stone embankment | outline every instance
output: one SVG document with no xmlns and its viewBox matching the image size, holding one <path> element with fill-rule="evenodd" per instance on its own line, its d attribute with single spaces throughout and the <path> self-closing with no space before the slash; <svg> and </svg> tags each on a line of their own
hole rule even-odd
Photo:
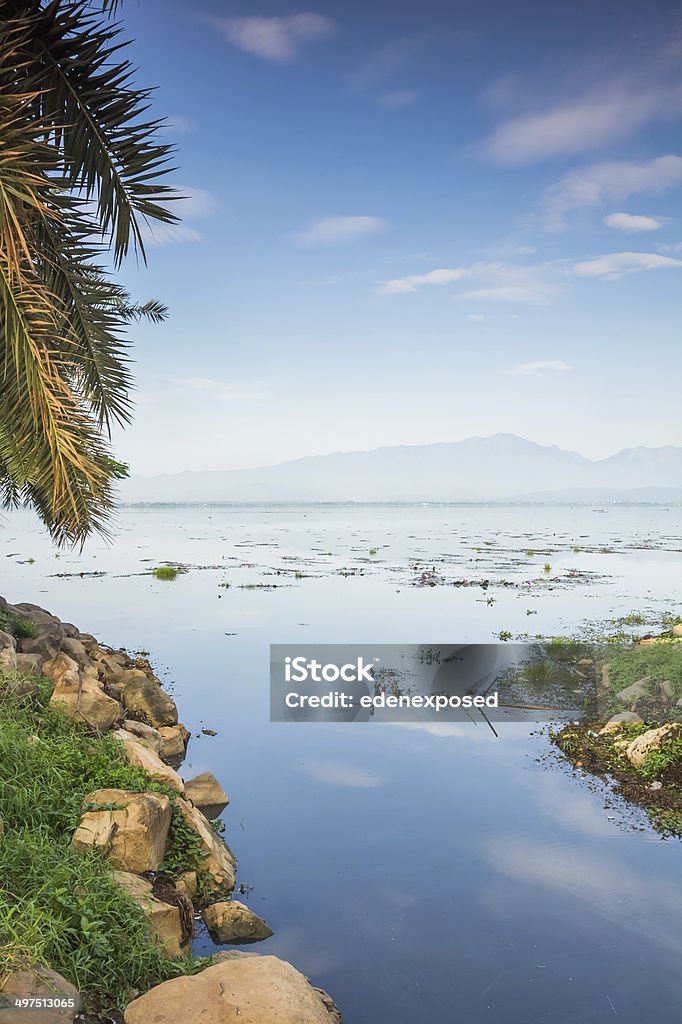
<svg viewBox="0 0 682 1024">
<path fill-rule="evenodd" d="M 188 955 L 196 921 L 201 915 L 215 944 L 241 944 L 262 941 L 274 933 L 250 908 L 231 898 L 236 878 L 236 858 L 213 824 L 230 802 L 220 782 L 209 771 L 187 780 L 179 772 L 191 734 L 178 718 L 178 709 L 145 658 L 109 648 L 87 633 L 34 604 L 10 604 L 0 597 L 0 671 L 4 687 L 27 700 L 40 694 L 35 677 L 47 678 L 53 687 L 49 703 L 97 737 L 109 732 L 120 741 L 128 762 L 146 774 L 151 789 L 142 792 L 106 787 L 87 794 L 70 844 L 79 855 L 97 851 L 109 859 L 116 880 L 141 907 L 147 920 L 150 939 L 173 958 Z M 166 981 L 134 999 L 124 1011 L 125 1024 L 184 1024 L 193 1019 L 206 1024 L 255 1021 L 259 1024 L 338 1024 L 342 1018 L 329 996 L 313 985 L 291 965 L 277 957 L 232 951 L 214 956 L 210 966 L 199 973 Z M 35 995 L 74 992 L 69 982 L 45 967 L 26 968 L 0 980 L 0 996 L 25 992 Z M 190 836 L 198 867 L 192 871 L 160 871 L 174 835 Z M 73 1011 L 41 1015 L 42 1024 L 76 1019 Z"/>
</svg>

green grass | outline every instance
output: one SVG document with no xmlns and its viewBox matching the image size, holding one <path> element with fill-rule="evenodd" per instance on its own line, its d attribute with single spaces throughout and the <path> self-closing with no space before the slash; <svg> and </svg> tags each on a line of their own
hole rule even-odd
<svg viewBox="0 0 682 1024">
<path fill-rule="evenodd" d="M 164 789 L 126 761 L 121 744 L 110 736 L 95 739 L 47 705 L 51 691 L 49 683 L 40 679 L 41 698 L 38 706 L 9 695 L 2 687 L 0 678 L 0 810 L 4 831 L 0 844 L 0 975 L 18 963 L 46 964 L 59 972 L 84 993 L 90 1008 L 109 1008 L 123 1005 L 133 989 L 141 991 L 179 974 L 195 972 L 204 962 L 191 957 L 173 962 L 151 944 L 141 908 L 115 882 L 108 859 L 98 854 L 76 855 L 69 844 L 85 795 L 98 788 L 118 788 L 136 791 Z"/>
<path fill-rule="evenodd" d="M 177 567 L 173 566 L 161 566 L 153 569 L 153 574 L 157 579 L 166 581 L 175 580 L 179 571 Z"/>
<path fill-rule="evenodd" d="M 663 643 L 641 647 L 637 646 L 614 651 L 608 655 L 611 689 L 616 692 L 645 677 L 649 678 L 652 688 L 657 682 L 667 681 L 672 684 L 678 697 L 682 697 L 682 644 Z"/>
<path fill-rule="evenodd" d="M 8 633 L 18 639 L 35 637 L 38 633 L 33 623 L 23 616 L 0 611 L 0 630 Z"/>
<path fill-rule="evenodd" d="M 665 778 L 668 769 L 678 769 L 682 762 L 682 733 L 678 732 L 670 742 L 666 743 L 663 747 L 648 754 L 640 770 L 641 774 L 647 778 L 657 780 Z"/>
</svg>

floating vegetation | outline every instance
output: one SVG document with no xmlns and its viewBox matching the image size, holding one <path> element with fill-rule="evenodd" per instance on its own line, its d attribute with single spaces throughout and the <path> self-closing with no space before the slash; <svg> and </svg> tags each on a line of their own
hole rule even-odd
<svg viewBox="0 0 682 1024">
<path fill-rule="evenodd" d="M 167 581 L 175 580 L 179 573 L 179 569 L 175 566 L 166 565 L 168 566 L 161 566 L 157 567 L 153 570 L 153 574 L 156 579 Z"/>
</svg>

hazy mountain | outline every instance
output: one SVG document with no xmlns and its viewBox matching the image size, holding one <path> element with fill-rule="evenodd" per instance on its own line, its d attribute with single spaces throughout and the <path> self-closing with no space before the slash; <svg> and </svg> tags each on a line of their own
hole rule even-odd
<svg viewBox="0 0 682 1024">
<path fill-rule="evenodd" d="M 585 489 L 598 489 L 600 502 L 618 496 L 616 492 L 651 488 L 682 489 L 682 447 L 629 448 L 605 459 L 596 461 L 555 446 L 543 446 L 510 434 L 497 434 L 488 438 L 474 437 L 458 442 L 416 446 L 401 446 L 309 457 L 276 465 L 244 470 L 179 473 L 145 478 L 136 476 L 123 483 L 120 496 L 123 502 L 308 501 L 378 501 L 481 500 L 543 495 L 543 501 L 556 492 L 559 500 L 592 500 L 565 496 L 572 492 L 586 493 Z M 623 500 L 658 500 L 644 497 Z"/>
</svg>

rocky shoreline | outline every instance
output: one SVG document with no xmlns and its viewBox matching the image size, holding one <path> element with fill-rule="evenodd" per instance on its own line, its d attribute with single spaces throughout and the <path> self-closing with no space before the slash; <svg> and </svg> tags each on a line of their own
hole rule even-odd
<svg viewBox="0 0 682 1024">
<path fill-rule="evenodd" d="M 191 957 L 191 941 L 200 916 L 216 945 L 255 943 L 274 934 L 268 924 L 233 896 L 237 867 L 236 857 L 221 835 L 222 823 L 218 819 L 230 801 L 220 782 L 209 772 L 187 780 L 179 773 L 191 734 L 179 720 L 177 707 L 146 660 L 108 646 L 35 604 L 10 604 L 0 597 L 0 688 L 3 698 L 46 714 L 62 716 L 94 744 L 112 737 L 138 785 L 127 788 L 103 785 L 83 794 L 79 819 L 68 840 L 69 855 L 106 861 L 112 877 L 144 916 L 149 944 L 179 966 L 166 972 L 179 975 L 141 992 L 132 982 L 125 1007 L 98 1007 L 86 991 L 83 1014 L 69 1006 L 35 1012 L 40 1024 L 70 1021 L 181 1024 L 196 1019 L 208 1024 L 255 1021 L 259 1024 L 341 1024 L 341 1015 L 330 997 L 287 962 L 276 957 L 232 949 L 202 961 Z M 10 946 L 3 949 L 5 965 L 0 965 L 0 1021 L 17 996 L 76 998 L 71 980 L 57 973 L 54 964 L 30 962 Z M 2 817 L 0 833 L 25 828 L 26 822 Z M 35 735 L 26 735 L 26 744 L 42 744 L 39 724 Z M 33 1013 L 22 1010 L 22 1021 L 31 1024 Z M 91 942 L 84 925 L 83 944 Z"/>
</svg>

